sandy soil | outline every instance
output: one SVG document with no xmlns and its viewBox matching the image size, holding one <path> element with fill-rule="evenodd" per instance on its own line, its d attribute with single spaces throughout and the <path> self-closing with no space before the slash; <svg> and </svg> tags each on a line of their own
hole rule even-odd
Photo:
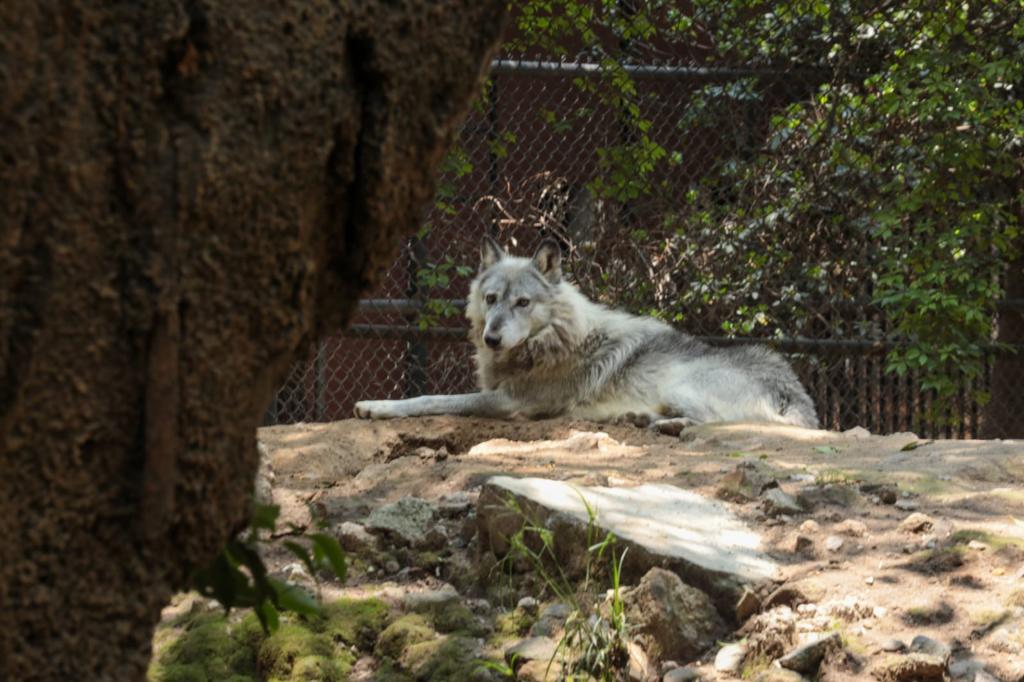
<svg viewBox="0 0 1024 682">
<path fill-rule="evenodd" d="M 976 660 L 1000 679 L 1024 679 L 1024 635 L 1007 641 L 1006 631 L 1020 633 L 1024 590 L 1024 441 L 922 441 L 908 432 L 878 438 L 858 429 L 844 434 L 764 425 L 726 424 L 695 427 L 676 438 L 625 425 L 604 425 L 564 420 L 525 422 L 442 417 L 374 422 L 350 420 L 327 424 L 303 424 L 260 429 L 259 439 L 270 455 L 275 501 L 283 507 L 284 520 L 306 526 L 314 514 L 331 523 L 362 520 L 373 508 L 409 495 L 433 501 L 451 492 L 475 489 L 494 473 L 539 476 L 594 485 L 628 486 L 655 480 L 713 496 L 723 476 L 745 461 L 766 467 L 790 494 L 811 486 L 830 492 L 865 490 L 853 495 L 826 495 L 812 513 L 779 519 L 766 516 L 756 501 L 732 507 L 762 533 L 767 551 L 783 565 L 786 576 L 819 602 L 852 597 L 884 611 L 851 624 L 849 634 L 866 668 L 849 672 L 849 679 L 863 678 L 885 641 L 895 637 L 909 643 L 915 635 L 927 635 L 952 647 L 956 661 Z M 898 486 L 898 505 L 886 504 L 861 484 L 888 484 Z M 934 527 L 914 533 L 899 526 L 914 511 L 931 517 Z M 797 555 L 791 548 L 797 532 L 811 539 L 813 548 Z M 837 552 L 826 549 L 826 539 L 834 535 L 844 540 Z M 372 588 L 372 575 L 355 576 L 356 587 Z M 715 679 L 707 663 L 700 670 Z"/>
</svg>

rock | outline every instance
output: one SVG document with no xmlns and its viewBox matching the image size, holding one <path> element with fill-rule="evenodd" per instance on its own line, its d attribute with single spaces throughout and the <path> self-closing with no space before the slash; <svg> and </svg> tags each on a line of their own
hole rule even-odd
<svg viewBox="0 0 1024 682">
<path fill-rule="evenodd" d="M 800 674 L 791 670 L 772 667 L 759 673 L 753 678 L 754 682 L 806 682 L 804 677 Z"/>
<path fill-rule="evenodd" d="M 831 649 L 841 647 L 842 643 L 839 633 L 832 633 L 798 647 L 778 659 L 779 665 L 784 668 L 808 675 L 814 675 L 827 652 Z"/>
<path fill-rule="evenodd" d="M 714 667 L 717 672 L 729 674 L 737 674 L 742 667 L 743 663 L 748 651 L 748 647 L 744 642 L 724 645 L 717 653 L 714 660 Z"/>
<path fill-rule="evenodd" d="M 654 670 L 646 653 L 640 646 L 633 642 L 628 642 L 627 647 L 629 656 L 628 671 L 628 675 L 631 682 L 645 682 L 650 679 L 655 679 Z"/>
<path fill-rule="evenodd" d="M 838 552 L 844 545 L 844 539 L 835 535 L 830 535 L 825 540 L 825 547 L 828 552 Z"/>
<path fill-rule="evenodd" d="M 555 602 L 545 607 L 540 613 L 536 623 L 531 627 L 530 634 L 534 636 L 554 636 L 563 626 L 566 620 L 572 612 L 572 607 L 564 603 L 559 602 Z"/>
<path fill-rule="evenodd" d="M 852 622 L 872 617 L 874 612 L 874 607 L 852 595 L 849 595 L 840 600 L 829 601 L 819 606 L 819 611 L 832 617 L 848 622 Z"/>
<path fill-rule="evenodd" d="M 775 590 L 765 599 L 764 606 L 765 609 L 771 609 L 780 606 L 786 606 L 793 608 L 808 601 L 802 590 L 793 585 L 783 585 Z"/>
<path fill-rule="evenodd" d="M 820 532 L 821 528 L 819 523 L 812 519 L 808 519 L 801 523 L 799 527 L 800 532 L 808 534 L 814 534 Z"/>
<path fill-rule="evenodd" d="M 968 658 L 959 660 L 948 664 L 948 674 L 954 679 L 959 679 L 978 680 L 977 674 L 983 671 L 984 663 L 975 659 Z"/>
<path fill-rule="evenodd" d="M 755 500 L 763 494 L 767 489 L 777 487 L 777 481 L 761 467 L 751 462 L 745 462 L 736 466 L 734 470 L 725 475 L 719 483 L 716 493 L 717 498 L 740 504 Z"/>
<path fill-rule="evenodd" d="M 781 542 L 781 549 L 786 552 L 791 554 L 808 555 L 813 554 L 814 546 L 813 540 L 809 537 L 801 533 L 791 533 Z"/>
<path fill-rule="evenodd" d="M 943 680 L 946 668 L 945 661 L 939 657 L 918 653 L 914 653 L 903 656 L 890 656 L 872 671 L 875 676 L 886 682 L 918 682 L 939 681 Z"/>
<path fill-rule="evenodd" d="M 859 502 L 859 496 L 857 490 L 848 485 L 828 484 L 822 486 L 816 485 L 804 486 L 797 492 L 796 499 L 802 508 L 809 511 L 824 505 L 829 505 L 843 507 L 853 507 Z"/>
<path fill-rule="evenodd" d="M 653 568 L 644 576 L 636 587 L 623 590 L 622 597 L 625 607 L 626 620 L 630 625 L 630 632 L 637 643 L 654 659 L 692 660 L 714 645 L 716 638 L 726 630 L 725 625 L 708 596 L 699 590 L 684 583 L 676 574 L 661 568 Z"/>
<path fill-rule="evenodd" d="M 742 623 L 759 610 L 761 605 L 761 601 L 754 591 L 745 588 L 736 606 L 735 615 L 737 622 Z"/>
<path fill-rule="evenodd" d="M 665 672 L 662 678 L 662 682 L 697 682 L 704 679 L 699 670 L 689 666 L 684 667 L 678 667 Z"/>
<path fill-rule="evenodd" d="M 851 537 L 863 537 L 867 535 L 868 531 L 866 524 L 856 519 L 847 519 L 834 527 L 833 531 L 841 535 L 845 535 Z"/>
<path fill-rule="evenodd" d="M 439 514 L 445 518 L 457 518 L 466 515 L 472 508 L 475 502 L 475 497 L 464 491 L 459 491 L 442 496 L 438 502 L 437 509 Z"/>
<path fill-rule="evenodd" d="M 439 547 L 439 545 L 430 548 L 428 540 L 437 541 L 436 537 L 431 538 L 431 531 L 435 529 L 436 509 L 432 504 L 420 498 L 407 497 L 372 511 L 366 521 L 365 527 L 371 532 L 385 536 L 403 545 L 426 549 Z"/>
<path fill-rule="evenodd" d="M 895 638 L 888 638 L 882 642 L 880 647 L 882 651 L 893 653 L 894 652 L 901 652 L 907 650 L 907 645 L 902 640 Z"/>
<path fill-rule="evenodd" d="M 403 609 L 410 612 L 419 613 L 427 613 L 455 602 L 459 600 L 459 594 L 452 586 L 445 586 L 444 588 L 436 590 L 416 591 L 405 594 L 402 601 Z"/>
<path fill-rule="evenodd" d="M 345 551 L 352 553 L 363 553 L 377 549 L 377 537 L 367 531 L 363 525 L 352 522 L 343 522 L 336 528 L 336 533 L 339 543 Z"/>
<path fill-rule="evenodd" d="M 970 540 L 967 545 L 970 549 L 977 551 L 985 551 L 988 549 L 988 545 L 979 541 L 975 540 Z"/>
<path fill-rule="evenodd" d="M 923 635 L 917 635 L 912 640 L 909 648 L 911 652 L 929 654 L 941 658 L 944 662 L 948 660 L 952 652 L 950 647 L 938 641 Z"/>
<path fill-rule="evenodd" d="M 484 487 L 478 503 L 477 519 L 480 547 L 501 557 L 508 549 L 508 538 L 522 527 L 527 516 L 532 523 L 548 528 L 553 533 L 552 545 L 561 568 L 569 578 L 582 576 L 587 564 L 587 524 L 590 520 L 587 505 L 596 513 L 596 524 L 601 531 L 614 533 L 619 547 L 627 551 L 627 571 L 637 576 L 654 566 L 661 566 L 685 578 L 686 583 L 706 591 L 721 611 L 731 614 L 744 586 L 765 583 L 779 578 L 780 567 L 761 550 L 762 538 L 721 503 L 667 484 L 649 484 L 626 488 L 602 487 L 573 487 L 562 482 L 535 478 L 513 478 L 501 476 L 490 479 Z M 510 510 L 507 501 L 514 497 L 521 511 Z"/>
<path fill-rule="evenodd" d="M 882 483 L 862 483 L 859 487 L 860 492 L 864 494 L 876 496 L 882 504 L 893 505 L 898 500 L 898 490 L 896 486 L 892 484 Z"/>
<path fill-rule="evenodd" d="M 998 678 L 987 671 L 982 669 L 977 671 L 974 676 L 974 682 L 1001 682 Z M 1010 679 L 1024 680 L 1024 676 L 1019 673 Z"/>
<path fill-rule="evenodd" d="M 860 426 L 856 426 L 842 432 L 842 436 L 845 438 L 854 439 L 865 439 L 871 437 L 871 433 L 865 428 Z"/>
<path fill-rule="evenodd" d="M 900 498 L 894 503 L 895 507 L 901 510 L 906 511 L 913 511 L 917 509 L 919 505 L 916 501 L 910 499 L 904 498 Z"/>
<path fill-rule="evenodd" d="M 526 662 L 517 670 L 516 679 L 525 682 L 555 682 L 562 679 L 561 672 L 561 663 L 557 660 L 552 661 L 546 660 L 535 660 Z"/>
<path fill-rule="evenodd" d="M 509 663 L 524 663 L 528 661 L 538 661 L 547 662 L 554 658 L 557 651 L 558 643 L 553 639 L 546 637 L 530 637 L 519 641 L 506 648 L 504 652 L 504 658 Z"/>
<path fill-rule="evenodd" d="M 990 648 L 996 651 L 1015 655 L 1024 653 L 1024 627 L 1018 625 L 1012 624 L 995 629 L 988 638 L 988 643 Z"/>
<path fill-rule="evenodd" d="M 899 529 L 904 532 L 911 533 L 920 533 L 931 529 L 934 525 L 933 520 L 928 516 L 919 512 L 914 512 L 899 523 Z"/>
<path fill-rule="evenodd" d="M 769 489 L 762 494 L 762 503 L 765 513 L 774 517 L 803 513 L 803 509 L 798 503 L 796 499 L 779 488 L 775 487 Z"/>
<path fill-rule="evenodd" d="M 538 600 L 532 597 L 524 597 L 517 602 L 517 609 L 528 615 L 533 616 L 537 615 L 539 611 L 539 604 Z"/>
</svg>

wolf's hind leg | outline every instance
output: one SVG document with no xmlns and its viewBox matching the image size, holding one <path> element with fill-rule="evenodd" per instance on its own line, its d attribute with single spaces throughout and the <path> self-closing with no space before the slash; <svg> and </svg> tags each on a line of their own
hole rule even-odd
<svg viewBox="0 0 1024 682">
<path fill-rule="evenodd" d="M 657 417 L 644 412 L 634 412 L 630 411 L 614 419 L 612 423 L 623 425 L 631 425 L 640 428 L 649 428 L 653 424 Z"/>
<path fill-rule="evenodd" d="M 498 392 L 491 391 L 478 393 L 455 395 L 430 395 L 400 400 L 357 401 L 354 412 L 357 417 L 363 419 L 382 419 L 436 415 L 457 415 L 502 418 L 510 417 L 516 407 L 507 396 Z"/>
<path fill-rule="evenodd" d="M 655 421 L 650 424 L 650 428 L 657 431 L 662 434 L 677 437 L 681 434 L 684 429 L 702 423 L 688 417 L 674 417 L 670 418 L 660 419 Z"/>
</svg>

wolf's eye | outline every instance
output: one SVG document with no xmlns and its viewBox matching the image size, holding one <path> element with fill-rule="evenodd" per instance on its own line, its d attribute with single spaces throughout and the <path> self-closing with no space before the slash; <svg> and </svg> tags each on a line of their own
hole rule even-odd
<svg viewBox="0 0 1024 682">
<path fill-rule="evenodd" d="M 485 295 L 485 301 L 488 305 L 492 305 L 495 303 L 496 299 L 496 295 L 492 293 Z"/>
<path fill-rule="evenodd" d="M 530 299 L 526 298 L 519 298 L 515 304 L 519 307 L 525 307 L 529 306 L 530 302 Z"/>
</svg>

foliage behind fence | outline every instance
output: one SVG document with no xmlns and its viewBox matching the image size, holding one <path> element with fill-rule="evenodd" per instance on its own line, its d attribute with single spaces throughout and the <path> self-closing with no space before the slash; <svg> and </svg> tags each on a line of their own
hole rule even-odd
<svg viewBox="0 0 1024 682">
<path fill-rule="evenodd" d="M 523 4 L 506 49 L 444 167 L 434 208 L 347 334 L 323 341 L 312 361 L 297 368 L 267 414 L 270 422 L 345 418 L 356 400 L 472 390 L 474 375 L 460 305 L 476 266 L 479 240 L 486 231 L 524 251 L 546 235 L 562 242 L 573 278 L 595 299 L 662 318 L 715 344 L 767 341 L 790 354 L 829 429 L 862 425 L 879 432 L 913 429 L 925 435 L 954 437 L 1024 434 L 1023 365 L 1011 347 L 1024 343 L 1020 266 L 1010 267 L 1019 246 L 1024 128 L 1024 20 L 1020 2 L 774 3 L 701 1 L 682 14 L 673 3 L 582 2 L 564 1 Z"/>
</svg>

